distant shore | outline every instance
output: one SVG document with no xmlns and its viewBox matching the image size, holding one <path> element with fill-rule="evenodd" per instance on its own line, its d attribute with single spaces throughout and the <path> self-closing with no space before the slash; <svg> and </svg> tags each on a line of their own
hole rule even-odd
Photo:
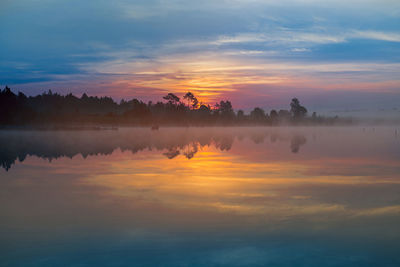
<svg viewBox="0 0 400 267">
<path fill-rule="evenodd" d="M 289 109 L 272 110 L 268 112 L 259 107 L 255 107 L 252 111 L 246 114 L 243 110 L 235 110 L 230 100 L 222 100 L 212 106 L 208 104 L 201 103 L 190 91 L 181 98 L 171 92 L 163 97 L 163 101 L 145 103 L 137 98 L 128 101 L 122 100 L 118 103 L 109 97 L 88 96 L 84 93 L 80 98 L 71 94 L 62 95 L 49 91 L 37 96 L 27 96 L 20 92 L 16 95 L 7 85 L 4 90 L 0 90 L 0 129 L 21 129 L 56 130 L 98 130 L 132 126 L 157 128 L 168 126 L 196 127 L 219 126 L 311 126 L 356 125 L 361 123 L 376 124 L 388 123 L 400 124 L 400 118 L 391 121 L 379 120 L 360 120 L 349 117 L 327 116 L 320 115 L 315 112 L 309 112 L 307 108 L 303 106 L 297 98 L 293 98 L 289 104 Z"/>
</svg>

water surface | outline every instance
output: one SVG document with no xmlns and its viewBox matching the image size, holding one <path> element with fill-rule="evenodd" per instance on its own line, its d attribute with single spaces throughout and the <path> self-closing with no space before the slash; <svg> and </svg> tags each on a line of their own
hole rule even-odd
<svg viewBox="0 0 400 267">
<path fill-rule="evenodd" d="M 257 128 L 163 128 L 158 131 L 139 128 L 124 128 L 114 131 L 0 131 L 0 250 L 0 266 L 400 266 L 400 140 L 393 127 L 343 127 L 273 128 L 261 127 Z"/>
</svg>

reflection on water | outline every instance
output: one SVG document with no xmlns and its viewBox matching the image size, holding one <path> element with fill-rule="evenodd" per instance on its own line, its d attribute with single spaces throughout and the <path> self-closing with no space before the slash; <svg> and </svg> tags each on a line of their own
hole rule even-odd
<svg viewBox="0 0 400 267">
<path fill-rule="evenodd" d="M 235 139 L 241 140 L 245 137 L 249 137 L 254 143 L 258 144 L 263 143 L 266 138 L 270 137 L 270 142 L 282 141 L 285 142 L 290 142 L 290 148 L 293 153 L 297 153 L 302 145 L 306 144 L 307 138 L 302 134 L 296 133 L 270 132 L 261 128 L 210 128 L 206 129 L 194 128 L 171 128 L 156 132 L 138 128 L 133 131 L 130 129 L 123 129 L 119 131 L 42 131 L 6 131 L 0 132 L 0 144 L 2 148 L 0 152 L 0 166 L 7 170 L 17 161 L 23 162 L 28 155 L 33 155 L 50 160 L 66 156 L 71 158 L 79 154 L 86 158 L 88 155 L 107 155 L 112 154 L 114 150 L 118 148 L 136 153 L 145 150 L 150 150 L 155 149 L 161 151 L 168 150 L 162 154 L 171 159 L 181 154 L 189 159 L 193 158 L 200 148 L 212 146 L 222 151 L 229 151 Z"/>
<path fill-rule="evenodd" d="M 396 138 L 394 129 L 382 127 L 370 130 L 355 128 L 168 128 L 152 131 L 145 129 L 121 129 L 117 131 L 79 131 L 51 132 L 11 131 L 0 132 L 0 160 L 3 167 L 0 171 L 0 211 L 2 215 L 0 223 L 0 266 L 399 266 L 400 210 L 400 140 Z"/>
</svg>

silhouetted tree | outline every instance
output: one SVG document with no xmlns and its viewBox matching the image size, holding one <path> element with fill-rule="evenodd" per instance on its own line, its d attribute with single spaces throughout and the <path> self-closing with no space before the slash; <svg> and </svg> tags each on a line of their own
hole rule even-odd
<svg viewBox="0 0 400 267">
<path fill-rule="evenodd" d="M 305 107 L 301 106 L 299 101 L 297 98 L 293 98 L 290 104 L 291 109 L 290 110 L 291 113 L 294 119 L 300 119 L 305 117 L 307 113 L 307 109 Z"/>
<path fill-rule="evenodd" d="M 143 102 L 136 99 L 132 99 L 132 100 L 126 103 L 126 104 L 129 108 L 130 109 L 125 112 L 124 111 L 124 115 L 129 121 L 134 122 L 144 123 L 146 121 L 151 117 L 151 113 L 147 105 Z"/>
<path fill-rule="evenodd" d="M 236 117 L 237 117 L 238 122 L 243 122 L 245 119 L 244 111 L 242 110 L 238 110 Z"/>
<path fill-rule="evenodd" d="M 187 100 L 188 102 L 188 107 L 194 109 L 197 107 L 199 102 L 198 101 L 196 97 L 190 92 L 189 92 L 185 94 L 183 98 Z"/>
<path fill-rule="evenodd" d="M 250 114 L 250 118 L 254 121 L 259 122 L 265 121 L 266 117 L 265 112 L 264 110 L 258 107 L 257 107 L 252 110 Z"/>
<path fill-rule="evenodd" d="M 175 106 L 177 106 L 179 104 L 180 100 L 180 98 L 176 96 L 176 95 L 172 93 L 168 93 L 167 95 L 162 98 L 166 100 L 169 102 L 169 103 Z"/>
<path fill-rule="evenodd" d="M 278 115 L 277 111 L 273 109 L 273 110 L 270 111 L 270 119 L 272 124 L 276 124 L 278 120 Z"/>
<path fill-rule="evenodd" d="M 200 122 L 204 124 L 205 123 L 209 122 L 211 119 L 211 113 L 212 111 L 210 106 L 202 104 L 199 108 L 195 111 L 197 116 L 194 118 L 197 118 Z"/>
<path fill-rule="evenodd" d="M 219 115 L 222 122 L 228 122 L 228 123 L 232 121 L 235 115 L 233 109 L 232 105 L 230 101 L 221 101 L 218 103 L 216 103 L 216 110 L 218 115 Z"/>
<path fill-rule="evenodd" d="M 290 120 L 291 116 L 290 112 L 287 110 L 279 110 L 278 115 L 280 121 L 284 121 L 288 122 Z"/>
<path fill-rule="evenodd" d="M 7 85 L 0 93 L 0 125 L 48 124 L 62 124 L 69 123 L 80 124 L 87 123 L 110 124 L 157 125 L 162 124 L 187 125 L 245 124 L 251 122 L 259 124 L 298 123 L 316 123 L 329 125 L 340 122 L 351 123 L 351 121 L 337 118 L 326 118 L 319 116 L 314 112 L 310 118 L 306 118 L 307 109 L 300 104 L 297 98 L 292 99 L 290 110 L 271 111 L 269 115 L 263 109 L 256 107 L 247 116 L 242 109 L 235 114 L 231 102 L 227 100 L 218 102 L 213 109 L 209 106 L 198 102 L 197 98 L 190 92 L 186 93 L 184 97 L 188 102 L 189 109 L 174 93 L 169 93 L 162 98 L 168 102 L 160 102 L 154 103 L 150 101 L 147 104 L 137 99 L 126 100 L 122 99 L 118 104 L 110 97 L 89 96 L 84 92 L 81 97 L 76 97 L 70 93 L 65 96 L 48 91 L 36 96 L 27 96 L 20 92 L 16 96 Z"/>
</svg>

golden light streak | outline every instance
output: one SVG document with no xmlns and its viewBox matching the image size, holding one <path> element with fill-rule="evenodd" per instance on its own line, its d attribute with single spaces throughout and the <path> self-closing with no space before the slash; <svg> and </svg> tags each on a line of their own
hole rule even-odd
<svg viewBox="0 0 400 267">
<path fill-rule="evenodd" d="M 137 160 L 124 159 L 112 162 L 110 168 L 110 174 L 106 174 L 90 176 L 82 180 L 81 183 L 105 187 L 110 189 L 109 194 L 121 197 L 139 197 L 142 201 L 159 202 L 165 205 L 177 208 L 189 209 L 212 210 L 222 212 L 231 212 L 250 215 L 261 214 L 272 216 L 283 216 L 299 214 L 338 213 L 344 213 L 352 216 L 366 214 L 381 214 L 380 211 L 358 210 L 348 210 L 345 206 L 315 202 L 313 195 L 298 195 L 295 188 L 317 185 L 359 185 L 391 183 L 398 183 L 389 179 L 374 180 L 368 179 L 364 176 L 348 175 L 344 173 L 333 176 L 319 174 L 314 168 L 324 169 L 325 162 L 314 161 L 310 162 L 304 161 L 296 162 L 281 160 L 270 162 L 260 162 L 248 161 L 235 154 L 225 154 L 211 147 L 204 147 L 189 161 L 181 155 L 171 160 L 159 155 L 155 155 Z M 398 209 L 390 209 L 386 212 L 396 212 Z M 360 164 L 362 159 L 356 159 Z M 363 164 L 369 164 L 364 160 Z"/>
</svg>

